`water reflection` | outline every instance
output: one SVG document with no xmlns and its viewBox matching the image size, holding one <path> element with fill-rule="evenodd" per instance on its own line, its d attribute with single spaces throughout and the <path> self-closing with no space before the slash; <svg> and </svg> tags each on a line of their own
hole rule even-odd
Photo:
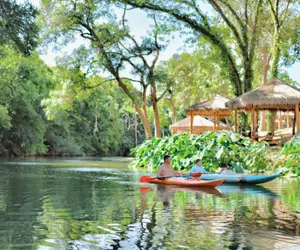
<svg viewBox="0 0 300 250">
<path fill-rule="evenodd" d="M 218 188 L 223 194 L 238 193 L 243 192 L 248 194 L 251 195 L 261 195 L 266 196 L 270 198 L 280 198 L 280 195 L 279 195 L 265 187 L 258 185 L 236 185 L 224 184 Z"/>
<path fill-rule="evenodd" d="M 46 161 L 46 166 L 11 164 L 0 165 L 0 249 L 140 249 L 281 249 L 300 246 L 300 205 L 299 200 L 300 180 L 279 179 L 266 186 L 222 186 L 218 189 L 198 189 L 159 185 L 142 185 L 138 182 L 139 176 L 119 166 L 107 165 L 102 161 L 103 171 L 96 171 L 88 165 L 91 161 L 81 162 L 77 166 L 52 166 Z M 96 161 L 92 161 L 96 166 Z"/>
</svg>

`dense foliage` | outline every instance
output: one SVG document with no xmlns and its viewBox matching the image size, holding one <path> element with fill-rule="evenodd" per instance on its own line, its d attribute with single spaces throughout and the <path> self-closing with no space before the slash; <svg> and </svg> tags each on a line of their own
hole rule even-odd
<svg viewBox="0 0 300 250">
<path fill-rule="evenodd" d="M 247 138 L 229 131 L 221 131 L 217 132 L 207 132 L 200 135 L 199 136 L 186 134 L 178 135 L 174 135 L 170 137 L 158 138 L 154 138 L 147 140 L 141 145 L 132 151 L 136 158 L 130 165 L 133 167 L 142 167 L 157 168 L 162 162 L 164 155 L 171 155 L 172 159 L 172 165 L 177 169 L 188 169 L 193 166 L 195 160 L 199 158 L 203 160 L 203 165 L 209 170 L 214 171 L 220 167 L 229 167 L 239 172 L 246 170 L 250 172 L 257 172 L 263 170 L 267 165 L 264 155 L 267 149 L 266 145 L 254 142 L 252 142 L 250 138 Z"/>
<path fill-rule="evenodd" d="M 37 46 L 38 34 L 39 29 L 36 23 L 36 18 L 38 11 L 33 5 L 26 1 L 24 4 L 18 4 L 17 1 L 7 0 L 1 0 L 0 5 L 0 34 L 1 32 L 0 40 L 0 46 L 10 41 L 18 51 L 25 55 L 31 54 Z"/>
<path fill-rule="evenodd" d="M 1 46 L 0 65 L 1 78 L 0 93 L 0 107 L 2 107 L 0 113 L 0 127 L 2 125 L 0 132 L 0 154 L 17 155 L 41 153 L 47 152 L 44 143 L 44 134 L 46 130 L 46 124 L 42 108 L 40 103 L 43 98 L 48 95 L 49 91 L 52 86 L 51 75 L 51 71 L 37 55 L 24 56 L 19 52 L 14 50 L 12 46 L 6 44 L 5 46 Z"/>
<path fill-rule="evenodd" d="M 296 176 L 300 176 L 300 135 L 295 135 L 291 140 L 284 144 L 284 145 L 280 152 L 280 155 L 284 157 L 284 159 L 283 164 L 281 169 L 283 173 L 288 173 L 291 175 Z"/>
<path fill-rule="evenodd" d="M 295 1 L 278 0 L 279 7 L 271 16 L 272 1 L 207 1 L 208 10 L 205 14 L 198 1 L 163 1 L 159 0 L 143 1 L 126 0 L 106 1 L 72 1 L 54 0 L 40 1 L 39 10 L 28 2 L 5 0 L 0 2 L 0 30 L 2 35 L 0 39 L 0 155 L 18 156 L 40 154 L 52 154 L 56 155 L 75 154 L 128 155 L 130 149 L 141 143 L 145 137 L 170 135 L 169 124 L 186 116 L 184 109 L 188 106 L 218 94 L 230 98 L 260 84 L 262 66 L 267 79 L 269 65 L 264 65 L 262 55 L 277 73 L 271 75 L 296 85 L 280 67 L 279 60 L 287 66 L 299 61 L 298 35 L 299 19 Z M 260 153 L 265 153 L 266 145 L 252 144 L 249 139 L 230 133 L 221 132 L 194 136 L 185 135 L 147 141 L 135 152 L 142 157 L 146 154 L 150 166 L 156 167 L 164 153 L 174 154 L 176 168 L 188 167 L 196 157 L 201 157 L 210 170 L 220 166 L 242 167 L 251 171 L 264 169 L 265 163 Z M 175 55 L 165 62 L 161 61 L 163 52 L 176 38 L 178 32 L 194 50 Z M 46 51 L 48 43 L 63 52 L 66 46 L 70 45 L 67 54 L 62 53 L 55 66 L 47 66 L 37 53 Z M 145 25 L 145 35 L 135 34 L 131 20 L 135 10 L 146 17 L 149 23 Z M 291 148 L 291 143 L 281 151 L 287 166 L 296 165 L 298 152 Z M 159 145 L 160 155 L 155 151 L 155 159 L 151 159 L 153 145 Z M 250 125 L 245 116 L 239 129 Z M 274 27 L 273 18 L 280 20 L 280 27 Z M 136 163 L 143 163 L 144 159 L 140 158 Z"/>
<path fill-rule="evenodd" d="M 77 155 L 92 154 L 109 155 L 113 154 L 128 155 L 130 148 L 135 147 L 134 127 L 128 124 L 128 120 L 133 120 L 133 110 L 129 108 L 124 95 L 115 87 L 108 85 L 89 92 L 85 91 L 83 95 L 71 95 L 76 89 L 65 86 L 79 79 L 66 78 L 71 75 L 75 77 L 74 72 L 64 69 L 69 74 L 63 77 L 57 70 L 50 69 L 36 55 L 24 56 L 7 45 L 0 48 L 2 52 L 0 67 L 2 74 L 0 89 L 0 155 L 16 156 L 41 154 L 60 155 Z M 138 144 L 144 139 L 139 119 L 137 120 L 137 130 L 140 134 L 137 139 Z M 96 78 L 92 81 L 100 80 Z"/>
</svg>

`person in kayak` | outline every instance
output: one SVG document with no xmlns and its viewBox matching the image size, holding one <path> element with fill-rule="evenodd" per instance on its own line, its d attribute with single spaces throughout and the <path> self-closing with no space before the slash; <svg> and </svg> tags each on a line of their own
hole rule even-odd
<svg viewBox="0 0 300 250">
<path fill-rule="evenodd" d="M 178 177 L 182 176 L 182 174 L 178 172 L 175 172 L 173 167 L 170 165 L 171 161 L 171 157 L 169 155 L 165 155 L 164 158 L 164 162 L 159 168 L 157 174 L 158 177 L 163 177 L 178 176 Z"/>
<path fill-rule="evenodd" d="M 190 171 L 190 174 L 195 173 L 196 173 L 200 172 L 206 174 L 204 173 L 208 173 L 205 169 L 203 165 L 202 166 L 202 161 L 199 159 L 197 159 L 195 163 L 197 164 L 193 166 Z"/>
</svg>

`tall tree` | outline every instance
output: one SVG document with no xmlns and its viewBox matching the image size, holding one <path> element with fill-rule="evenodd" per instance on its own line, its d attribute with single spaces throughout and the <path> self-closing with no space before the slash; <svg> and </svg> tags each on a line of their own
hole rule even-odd
<svg viewBox="0 0 300 250">
<path fill-rule="evenodd" d="M 230 81 L 226 79 L 226 69 L 222 68 L 217 62 L 221 56 L 218 50 L 203 39 L 201 39 L 199 47 L 192 53 L 175 54 L 171 59 L 161 64 L 160 67 L 168 76 L 168 78 L 175 82 L 174 87 L 171 87 L 170 92 L 168 92 L 165 98 L 165 104 L 169 106 L 171 111 L 172 123 L 176 122 L 178 114 L 186 107 L 198 102 L 210 99 L 217 93 L 226 97 L 232 97 L 234 94 L 234 90 L 230 84 Z"/>
<path fill-rule="evenodd" d="M 41 100 L 47 96 L 52 85 L 51 72 L 47 66 L 36 55 L 26 56 L 17 51 L 10 45 L 0 46 L 0 70 L 1 77 L 0 92 L 0 120 L 4 119 L 4 124 L 0 130 L 0 155 L 19 155 L 28 154 L 43 153 L 47 150 L 44 144 L 44 136 L 46 129 L 46 124 L 43 110 L 40 104 Z"/>
<path fill-rule="evenodd" d="M 0 45 L 11 41 L 24 55 L 28 55 L 33 52 L 37 45 L 38 35 L 38 27 L 36 23 L 36 17 L 38 12 L 33 6 L 33 5 L 27 2 L 22 5 L 17 3 L 15 0 L 0 0 L 0 31 L 1 35 L 0 40 Z"/>
<path fill-rule="evenodd" d="M 268 0 L 269 5 L 273 22 L 273 39 L 270 53 L 271 57 L 271 67 L 270 78 L 279 78 L 279 65 L 281 56 L 282 38 L 281 32 L 282 28 L 285 24 L 287 17 L 291 14 L 289 9 L 293 0 Z M 268 118 L 268 129 L 272 135 L 275 131 L 275 126 L 276 112 L 270 112 Z"/>
<path fill-rule="evenodd" d="M 253 77 L 252 65 L 257 31 L 257 24 L 263 0 L 250 1 L 246 0 L 242 1 L 230 1 L 224 0 L 220 1 L 208 0 L 205 2 L 209 3 L 221 19 L 227 26 L 231 32 L 236 45 L 239 49 L 239 54 L 242 59 L 242 66 L 238 65 L 235 57 L 232 51 L 232 43 L 226 43 L 212 17 L 204 13 L 201 9 L 201 3 L 194 0 L 183 1 L 175 0 L 170 1 L 154 0 L 148 1 L 120 0 L 134 7 L 162 13 L 167 17 L 171 17 L 172 21 L 176 20 L 184 24 L 197 33 L 205 37 L 215 46 L 219 49 L 222 54 L 222 63 L 226 66 L 231 82 L 235 89 L 235 94 L 239 95 L 251 89 Z M 243 5 L 243 12 L 237 11 L 235 6 Z"/>
<path fill-rule="evenodd" d="M 118 19 L 113 13 L 113 7 L 109 1 L 87 1 L 83 3 L 79 1 L 68 2 L 59 0 L 52 1 L 42 1 L 44 21 L 50 24 L 50 35 L 65 35 L 65 36 L 78 34 L 83 38 L 90 42 L 90 47 L 86 49 L 89 59 L 89 63 L 93 63 L 110 75 L 104 82 L 115 81 L 132 102 L 143 123 L 147 137 L 151 137 L 152 133 L 149 120 L 147 108 L 147 99 L 148 89 L 150 89 L 152 106 L 155 114 L 155 128 L 156 136 L 160 136 L 160 131 L 159 118 L 157 104 L 166 92 L 169 86 L 158 96 L 156 85 L 156 78 L 155 69 L 162 47 L 159 37 L 159 28 L 154 17 L 154 26 L 149 37 L 138 39 L 133 36 L 126 25 L 126 5 L 123 9 L 123 17 Z M 48 19 L 49 15 L 54 18 Z M 135 87 L 138 85 L 140 90 Z"/>
<path fill-rule="evenodd" d="M 271 76 L 271 78 L 278 78 L 279 70 L 279 65 L 281 49 L 281 44 L 280 42 L 281 38 L 280 33 L 289 12 L 289 8 L 292 1 L 293 0 L 268 0 L 268 1 L 270 8 L 273 21 L 273 25 L 274 29 L 273 34 L 272 54 Z"/>
</svg>

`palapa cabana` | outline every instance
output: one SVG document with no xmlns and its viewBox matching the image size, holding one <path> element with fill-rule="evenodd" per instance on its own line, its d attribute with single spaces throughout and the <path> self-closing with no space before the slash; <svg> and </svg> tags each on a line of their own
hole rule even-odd
<svg viewBox="0 0 300 250">
<path fill-rule="evenodd" d="M 214 127 L 213 125 L 213 130 L 219 130 L 221 129 L 220 122 L 220 118 L 224 118 L 232 116 L 231 115 L 231 110 L 224 105 L 230 100 L 226 98 L 219 95 L 215 95 L 212 101 L 207 100 L 193 105 L 189 107 L 185 110 L 187 115 L 191 117 L 190 129 L 190 133 L 193 133 L 194 116 L 199 115 L 205 117 L 213 117 L 213 121 Z"/>
<path fill-rule="evenodd" d="M 282 111 L 286 112 L 293 111 L 295 115 L 294 114 L 293 131 L 293 135 L 300 132 L 299 129 L 299 112 L 300 94 L 300 90 L 295 87 L 285 83 L 277 79 L 275 79 L 259 87 L 240 96 L 233 99 L 226 103 L 226 107 L 227 107 L 235 111 L 235 131 L 237 131 L 238 123 L 237 115 L 237 111 L 241 110 L 253 113 L 252 114 L 252 129 L 251 136 L 253 139 L 257 138 L 256 134 L 258 111 L 264 111 L 264 110 L 277 112 L 278 111 Z"/>
<path fill-rule="evenodd" d="M 193 133 L 196 134 L 200 134 L 206 131 L 212 131 L 214 127 L 214 123 L 209 120 L 205 119 L 205 118 L 198 115 L 196 115 L 195 117 L 194 115 L 193 126 Z M 189 116 L 184 119 L 177 122 L 171 125 L 170 125 L 169 129 L 171 130 L 172 134 L 180 134 L 188 132 L 190 132 L 191 117 Z M 225 124 L 221 122 L 219 127 L 223 130 L 230 130 L 230 128 Z"/>
</svg>

